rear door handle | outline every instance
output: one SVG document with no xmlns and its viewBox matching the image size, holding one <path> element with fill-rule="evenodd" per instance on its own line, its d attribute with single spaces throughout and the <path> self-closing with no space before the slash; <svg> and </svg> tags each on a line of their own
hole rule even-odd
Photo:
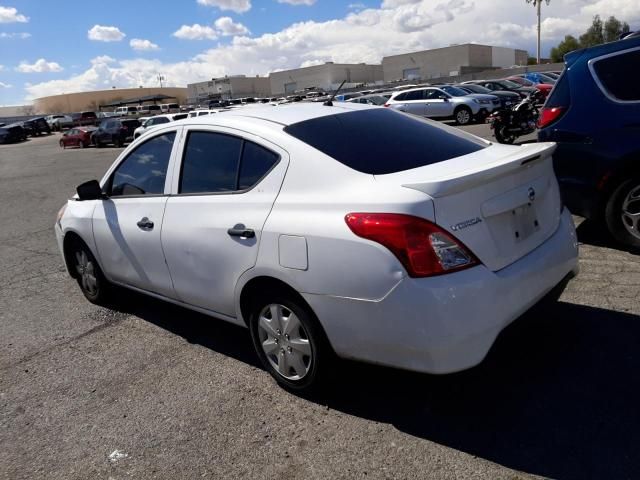
<svg viewBox="0 0 640 480">
<path fill-rule="evenodd" d="M 152 230 L 154 226 L 154 222 L 150 221 L 147 217 L 143 217 L 140 221 L 137 222 L 137 226 L 141 229 L 146 230 Z"/>
<path fill-rule="evenodd" d="M 227 230 L 228 235 L 246 238 L 255 238 L 255 230 L 246 228 L 244 224 L 237 224 Z"/>
</svg>

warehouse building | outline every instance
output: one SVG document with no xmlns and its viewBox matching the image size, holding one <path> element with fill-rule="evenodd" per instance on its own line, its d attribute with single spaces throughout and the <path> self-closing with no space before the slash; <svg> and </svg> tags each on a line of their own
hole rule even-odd
<svg viewBox="0 0 640 480">
<path fill-rule="evenodd" d="M 265 77 L 247 77 L 244 75 L 235 75 L 217 78 L 213 78 L 209 81 L 200 82 L 187 85 L 189 102 L 195 104 L 205 103 L 210 100 L 238 98 L 245 97 L 267 97 L 271 95 L 269 78 Z"/>
<path fill-rule="evenodd" d="M 178 87 L 150 87 L 146 88 L 128 88 L 81 92 L 55 95 L 34 99 L 34 112 L 38 114 L 60 113 L 62 112 L 97 111 L 104 105 L 135 97 L 139 97 L 159 95 L 164 95 L 175 100 L 169 100 L 166 102 L 172 102 L 183 103 L 186 99 L 187 89 Z"/>
<path fill-rule="evenodd" d="M 521 66 L 527 65 L 528 53 L 524 50 L 474 44 L 462 44 L 441 48 L 384 57 L 382 61 L 382 65 L 385 82 L 400 80 L 414 80 L 418 79 L 427 80 L 433 78 L 461 75 L 496 68 L 504 68 L 516 65 Z"/>
<path fill-rule="evenodd" d="M 344 88 L 350 88 L 365 83 L 372 84 L 377 82 L 381 83 L 383 78 L 382 65 L 356 64 L 339 64 L 327 61 L 325 64 L 271 73 L 269 77 L 272 95 L 280 95 L 313 89 L 328 91 L 336 89 L 345 80 Z"/>
</svg>

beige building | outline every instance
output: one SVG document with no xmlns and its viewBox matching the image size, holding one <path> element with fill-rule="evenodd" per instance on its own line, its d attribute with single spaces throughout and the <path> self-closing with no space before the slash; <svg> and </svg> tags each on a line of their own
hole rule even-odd
<svg viewBox="0 0 640 480">
<path fill-rule="evenodd" d="M 176 99 L 174 100 L 167 100 L 166 103 L 172 102 L 185 103 L 187 96 L 187 89 L 179 87 L 152 87 L 148 88 L 139 88 L 117 89 L 73 93 L 56 95 L 34 99 L 34 113 L 38 114 L 65 113 L 84 111 L 98 111 L 100 106 L 105 104 L 127 99 L 145 96 L 162 94 Z"/>
<path fill-rule="evenodd" d="M 226 99 L 246 97 L 267 97 L 271 96 L 271 92 L 269 78 L 265 77 L 247 77 L 244 75 L 237 75 L 217 78 L 213 78 L 209 81 L 200 82 L 187 85 L 189 103 L 198 104 L 211 100 L 220 99 Z"/>
<path fill-rule="evenodd" d="M 509 48 L 472 44 L 464 44 L 410 53 L 384 57 L 382 63 L 385 81 L 425 79 L 462 75 L 468 73 L 495 68 L 503 68 L 518 65 L 526 65 L 528 56 L 526 51 Z"/>
<path fill-rule="evenodd" d="M 372 84 L 383 80 L 382 66 L 365 64 L 337 64 L 330 61 L 320 65 L 270 73 L 271 95 L 283 95 L 314 88 L 326 91 L 330 91 L 336 89 L 342 81 L 346 81 L 344 88 L 350 88 L 363 83 Z"/>
</svg>

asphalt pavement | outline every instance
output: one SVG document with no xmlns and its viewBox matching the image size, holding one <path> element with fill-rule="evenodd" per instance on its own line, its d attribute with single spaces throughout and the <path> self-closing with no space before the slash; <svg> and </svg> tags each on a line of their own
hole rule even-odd
<svg viewBox="0 0 640 480">
<path fill-rule="evenodd" d="M 53 235 L 55 214 L 80 182 L 100 177 L 122 149 L 59 149 L 58 134 L 0 147 L 0 469 L 0 479 L 182 479 L 207 478 L 350 479 L 354 478 L 521 479 L 539 476 L 566 479 L 640 479 L 640 353 L 640 257 L 614 246 L 598 225 L 582 222 L 579 226 L 581 272 L 555 304 L 535 308 L 505 330 L 481 366 L 450 376 L 427 376 L 348 362 L 338 364 L 335 383 L 319 397 L 304 399 L 285 392 L 259 367 L 247 330 L 133 293 L 122 292 L 112 309 L 91 306 L 65 272 Z M 485 124 L 464 128 L 488 137 Z"/>
</svg>

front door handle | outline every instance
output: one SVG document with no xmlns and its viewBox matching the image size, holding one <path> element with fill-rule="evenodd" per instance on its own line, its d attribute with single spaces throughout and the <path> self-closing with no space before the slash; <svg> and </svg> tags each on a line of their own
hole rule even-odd
<svg viewBox="0 0 640 480">
<path fill-rule="evenodd" d="M 154 226 L 154 222 L 150 221 L 147 217 L 143 217 L 140 221 L 137 222 L 137 226 L 141 229 L 146 230 L 152 230 Z"/>
<path fill-rule="evenodd" d="M 228 235 L 246 238 L 255 238 L 255 230 L 246 228 L 244 224 L 237 224 L 227 230 Z"/>
</svg>

